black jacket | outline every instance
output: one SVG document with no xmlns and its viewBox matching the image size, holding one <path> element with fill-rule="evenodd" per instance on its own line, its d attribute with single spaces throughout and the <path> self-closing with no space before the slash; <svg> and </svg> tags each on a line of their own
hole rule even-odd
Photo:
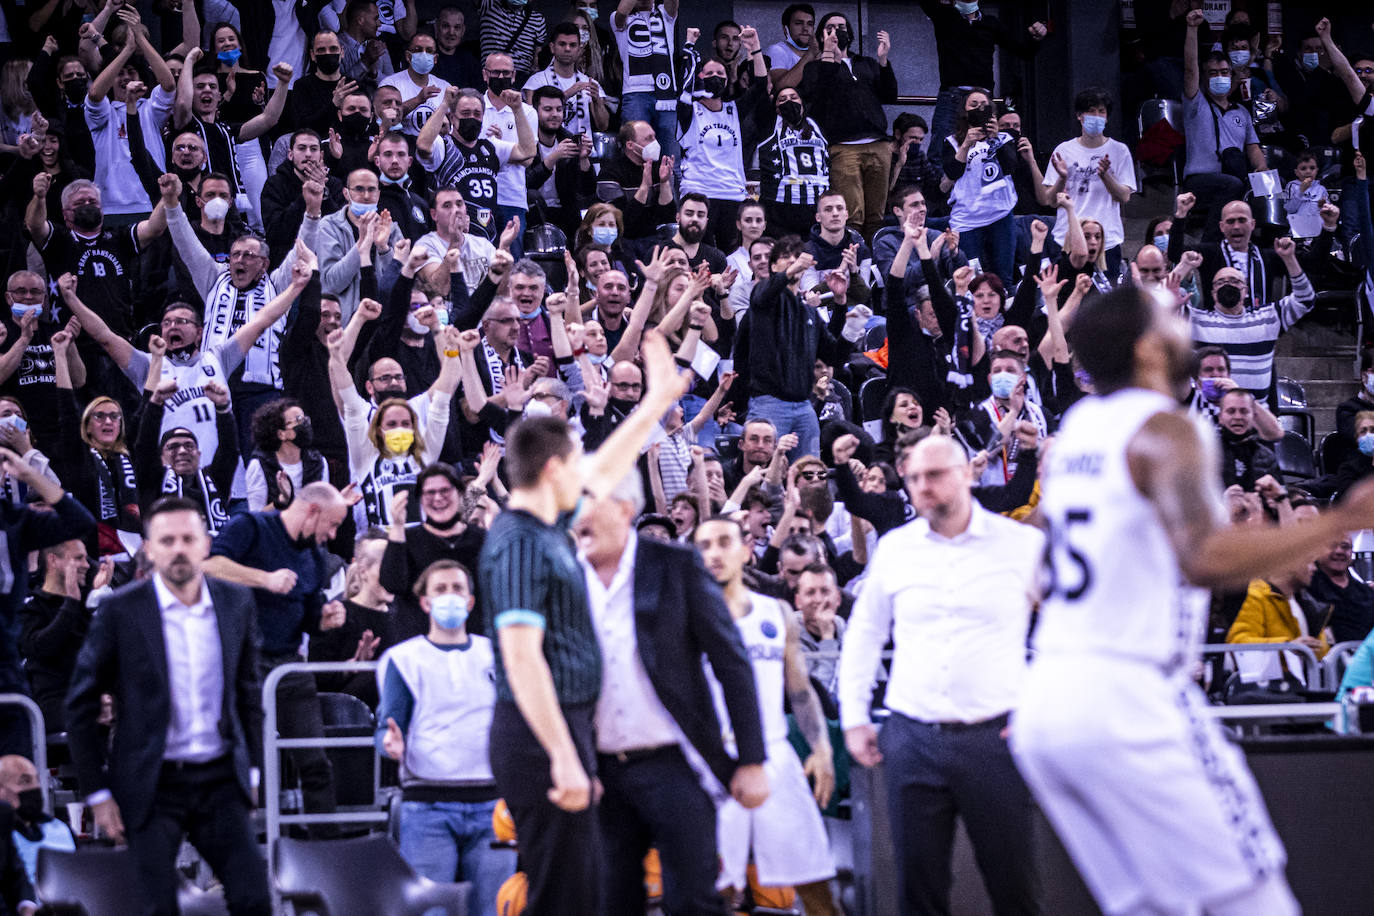
<svg viewBox="0 0 1374 916">
<path fill-rule="evenodd" d="M 751 295 L 751 305 L 738 338 L 747 340 L 747 359 L 741 360 L 740 347 L 736 347 L 735 366 L 746 363 L 748 396 L 766 395 L 790 402 L 808 402 L 814 382 L 814 363 L 818 357 L 832 366 L 844 365 L 852 345 L 837 335 L 845 319 L 845 309 L 835 308 L 828 327 L 814 308 L 808 306 L 789 287 L 789 280 L 785 273 L 774 273 L 756 285 Z"/>
<path fill-rule="evenodd" d="M 42 711 L 46 730 L 50 734 L 65 731 L 65 712 L 64 701 L 79 651 L 88 630 L 91 615 L 81 600 L 50 594 L 40 589 L 31 595 L 20 611 L 20 629 L 19 645 L 33 698 Z"/>
<path fill-rule="evenodd" d="M 127 829 L 139 830 L 150 818 L 164 755 L 171 710 L 169 682 L 161 613 L 152 579 L 120 587 L 101 604 L 79 655 L 67 701 L 67 724 L 70 748 L 83 797 L 105 788 L 112 791 Z M 257 669 L 259 639 L 254 598 L 248 588 L 206 577 L 207 586 L 222 645 L 223 687 L 219 732 L 230 745 L 234 768 L 245 802 L 251 803 L 250 766 L 262 764 L 262 701 Z M 119 720 L 111 747 L 107 748 L 98 722 L 104 693 L 112 693 Z"/>
<path fill-rule="evenodd" d="M 16 911 L 21 902 L 37 902 L 37 896 L 30 882 L 21 857 L 14 842 L 13 835 L 17 820 L 14 809 L 5 803 L 0 802 L 0 913 L 5 916 Z"/>
<path fill-rule="evenodd" d="M 275 173 L 265 181 L 261 194 L 261 211 L 270 253 L 270 263 L 275 266 L 281 263 L 293 246 L 305 215 L 305 203 L 302 192 L 304 182 L 297 173 L 291 161 L 282 161 Z M 332 174 L 327 181 L 321 211 L 321 216 L 336 212 L 344 205 L 343 182 Z"/>
<path fill-rule="evenodd" d="M 1221 469 L 1223 486 L 1227 487 L 1238 484 L 1247 491 L 1254 490 L 1256 481 L 1267 475 L 1272 476 L 1282 484 L 1282 477 L 1274 447 L 1260 439 L 1257 432 L 1253 429 L 1238 438 L 1223 428 L 1221 432 Z"/>
<path fill-rule="evenodd" d="M 875 59 L 854 55 L 851 59 L 852 70 L 842 63 L 814 60 L 806 64 L 799 89 L 802 98 L 810 100 L 809 112 L 833 148 L 837 144 L 866 139 L 873 140 L 886 138 L 889 134 L 887 118 L 882 105 L 897 104 L 898 86 L 891 63 L 880 67 Z"/>
<path fill-rule="evenodd" d="M 402 184 L 390 184 L 383 180 L 380 185 L 379 208 L 388 211 L 404 237 L 413 241 L 432 229 L 428 206 L 425 200 L 411 189 L 411 181 L 408 175 L 402 178 Z"/>
<path fill-rule="evenodd" d="M 658 698 L 722 784 L 728 786 L 737 765 L 762 763 L 767 756 L 751 664 L 722 593 L 695 552 L 688 547 L 639 538 L 635 560 L 634 598 L 635 630 L 639 653 Z M 702 663 L 703 654 L 710 661 L 716 680 L 720 681 L 738 751 L 734 760 L 727 754 Z"/>
</svg>

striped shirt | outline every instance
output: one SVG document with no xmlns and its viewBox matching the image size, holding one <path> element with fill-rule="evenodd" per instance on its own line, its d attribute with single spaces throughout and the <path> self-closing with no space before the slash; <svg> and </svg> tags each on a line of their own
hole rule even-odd
<svg viewBox="0 0 1374 916">
<path fill-rule="evenodd" d="M 758 158 L 761 174 L 761 199 L 767 202 L 815 207 L 820 195 L 830 186 L 828 143 L 816 123 L 808 117 L 805 124 L 806 130 L 798 130 L 784 123 L 782 118 L 778 116 L 773 134 L 758 146 Z"/>
<path fill-rule="evenodd" d="M 1240 315 L 1232 316 L 1213 310 L 1189 309 L 1188 314 L 1192 328 L 1192 339 L 1197 346 L 1216 345 L 1226 350 L 1232 367 L 1231 376 L 1239 385 L 1262 399 L 1266 398 L 1271 384 L 1274 354 L 1278 337 L 1313 308 L 1315 291 L 1308 277 L 1303 273 L 1291 278 L 1292 292 L 1276 302 L 1250 306 Z"/>
<path fill-rule="evenodd" d="M 544 630 L 542 651 L 549 666 L 560 705 L 591 703 L 598 697 L 601 680 L 601 656 L 591 616 L 584 575 L 565 527 L 546 524 L 524 510 L 511 509 L 500 514 L 492 524 L 479 557 L 478 572 L 480 603 L 488 634 L 508 625 L 532 625 Z M 500 652 L 496 653 L 497 696 L 499 700 L 514 701 Z"/>
<path fill-rule="evenodd" d="M 546 41 L 547 23 L 543 13 L 528 7 L 511 7 L 497 0 L 480 0 L 481 24 L 480 47 L 484 61 L 491 53 L 502 53 L 511 56 L 516 74 L 528 74 L 534 71 L 537 52 Z"/>
</svg>

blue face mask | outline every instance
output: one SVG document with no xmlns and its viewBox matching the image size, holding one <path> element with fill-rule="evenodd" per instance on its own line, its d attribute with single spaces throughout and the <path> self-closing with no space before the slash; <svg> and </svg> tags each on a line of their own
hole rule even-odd
<svg viewBox="0 0 1374 916">
<path fill-rule="evenodd" d="M 1308 70 L 1316 70 L 1320 65 L 1320 53 L 1309 53 L 1301 54 L 1301 59 L 1303 67 Z"/>
<path fill-rule="evenodd" d="M 1105 117 L 1093 115 L 1084 115 L 1082 125 L 1084 133 L 1091 136 L 1099 136 L 1104 133 L 1107 122 Z"/>
<path fill-rule="evenodd" d="M 218 60 L 222 63 L 232 66 L 236 64 L 240 58 L 242 53 L 241 49 L 232 49 L 234 50 L 222 51 L 217 54 Z"/>
<path fill-rule="evenodd" d="M 1020 380 L 1019 374 L 1012 372 L 999 372 L 991 375 L 990 384 L 994 398 L 1006 399 L 1011 396 Z"/>
<path fill-rule="evenodd" d="M 1152 241 L 1155 247 L 1159 248 L 1162 251 L 1167 251 L 1168 243 L 1168 235 L 1155 235 Z"/>
<path fill-rule="evenodd" d="M 1208 88 L 1212 95 L 1219 96 L 1224 96 L 1229 95 L 1232 85 L 1232 79 L 1228 76 L 1226 77 L 1211 77 L 1208 81 Z"/>
<path fill-rule="evenodd" d="M 377 203 L 361 203 L 353 202 L 349 204 L 351 214 L 357 217 L 362 217 L 377 210 Z"/>
<path fill-rule="evenodd" d="M 1204 378 L 1200 380 L 1200 391 L 1205 400 L 1211 403 L 1217 403 L 1220 399 L 1224 392 L 1217 382 L 1216 378 Z"/>
<path fill-rule="evenodd" d="M 607 354 L 597 355 L 587 353 L 589 361 L 595 365 L 600 365 L 604 363 L 607 358 Z"/>
<path fill-rule="evenodd" d="M 1358 438 L 1358 447 L 1360 452 L 1367 456 L 1374 456 L 1374 433 L 1366 433 Z"/>
<path fill-rule="evenodd" d="M 543 307 L 536 306 L 534 310 L 529 313 L 518 313 L 520 318 L 523 320 L 530 321 L 538 317 Z"/>
<path fill-rule="evenodd" d="M 604 245 L 611 245 L 618 239 L 618 231 L 617 227 L 611 226 L 592 226 L 592 238 L 594 243 Z"/>
<path fill-rule="evenodd" d="M 587 7 L 581 7 L 580 10 L 590 22 L 595 22 L 599 15 L 599 9 L 595 6 L 591 6 Z"/>
<path fill-rule="evenodd" d="M 417 73 L 423 75 L 430 73 L 435 65 L 435 55 L 427 52 L 412 52 L 410 59 L 411 68 Z"/>
<path fill-rule="evenodd" d="M 1228 53 L 1229 58 L 1233 66 L 1248 66 L 1251 60 L 1251 53 L 1247 50 L 1236 50 Z"/>
<path fill-rule="evenodd" d="M 1364 375 L 1363 384 L 1365 389 L 1369 394 L 1374 395 L 1374 374 Z"/>
<path fill-rule="evenodd" d="M 433 621 L 442 629 L 453 630 L 460 628 L 465 622 L 469 614 L 469 602 L 466 596 L 451 593 L 430 597 L 430 614 Z"/>
<path fill-rule="evenodd" d="M 954 4 L 957 11 L 963 15 L 971 15 L 976 14 L 979 10 L 979 4 L 978 0 L 973 0 L 973 2 L 960 2 L 957 0 Z"/>
<path fill-rule="evenodd" d="M 20 321 L 30 312 L 38 312 L 42 307 L 38 305 L 29 305 L 13 304 L 11 308 L 12 315 L 16 321 Z"/>
</svg>

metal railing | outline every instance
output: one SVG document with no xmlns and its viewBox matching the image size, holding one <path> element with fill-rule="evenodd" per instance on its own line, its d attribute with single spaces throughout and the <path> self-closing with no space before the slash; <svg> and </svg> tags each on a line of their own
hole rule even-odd
<svg viewBox="0 0 1374 916">
<path fill-rule="evenodd" d="M 301 738 L 279 738 L 276 695 L 279 684 L 288 675 L 300 673 L 313 676 L 318 673 L 375 671 L 379 664 L 374 661 L 346 661 L 342 662 L 293 662 L 276 666 L 264 679 L 262 691 L 264 718 L 263 750 L 264 766 L 259 790 L 265 817 L 269 883 L 275 902 L 279 907 L 275 881 L 275 847 L 283 826 L 322 824 L 385 824 L 390 816 L 386 810 L 283 814 L 281 810 L 281 751 L 303 748 L 367 748 L 376 753 L 373 736 Z"/>
<path fill-rule="evenodd" d="M 1315 653 L 1310 647 L 1300 643 L 1289 643 L 1237 643 L 1205 644 L 1199 648 L 1204 658 L 1210 655 L 1229 655 L 1234 656 L 1241 653 L 1264 652 L 1272 653 L 1291 652 L 1302 656 L 1307 687 L 1314 690 L 1331 689 L 1326 687 L 1324 670 Z"/>
<path fill-rule="evenodd" d="M 29 721 L 32 738 L 33 763 L 38 774 L 44 810 L 49 812 L 51 802 L 47 761 L 46 731 L 44 717 L 40 709 L 33 699 L 23 694 L 11 693 L 0 693 L 0 706 L 19 706 L 24 710 Z"/>
</svg>

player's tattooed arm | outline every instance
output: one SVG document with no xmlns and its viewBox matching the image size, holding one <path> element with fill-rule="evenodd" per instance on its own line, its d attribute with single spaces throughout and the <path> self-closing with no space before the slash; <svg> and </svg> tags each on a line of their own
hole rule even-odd
<svg viewBox="0 0 1374 916">
<path fill-rule="evenodd" d="M 813 782 L 814 796 L 821 807 L 827 806 L 835 784 L 835 775 L 827 722 L 802 658 L 800 642 L 800 627 L 793 614 L 785 615 L 786 631 L 784 666 L 785 691 L 799 729 L 812 750 L 804 765 L 804 771 Z"/>
</svg>

